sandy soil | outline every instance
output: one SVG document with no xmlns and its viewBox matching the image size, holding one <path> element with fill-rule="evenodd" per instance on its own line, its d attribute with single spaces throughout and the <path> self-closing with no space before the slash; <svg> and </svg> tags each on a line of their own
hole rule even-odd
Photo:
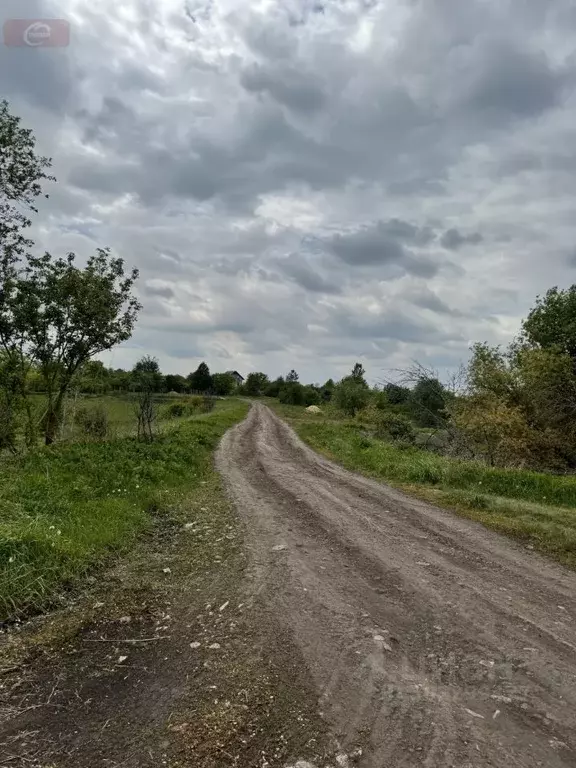
<svg viewBox="0 0 576 768">
<path fill-rule="evenodd" d="M 311 452 L 269 408 L 257 403 L 245 421 L 226 434 L 216 460 L 245 523 L 251 561 L 249 589 L 295 641 L 317 691 L 324 717 L 345 751 L 363 750 L 358 764 L 366 768 L 459 766 L 553 767 L 576 766 L 576 574 L 565 569 L 488 530 L 370 480 L 348 472 Z"/>
</svg>

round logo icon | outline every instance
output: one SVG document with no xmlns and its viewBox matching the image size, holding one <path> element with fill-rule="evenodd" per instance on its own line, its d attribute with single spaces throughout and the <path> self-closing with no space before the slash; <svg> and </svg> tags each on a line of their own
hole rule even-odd
<svg viewBox="0 0 576 768">
<path fill-rule="evenodd" d="M 25 44 L 32 47 L 36 47 L 49 44 L 52 31 L 50 25 L 44 22 L 34 22 L 25 29 L 23 33 L 23 40 Z"/>
</svg>

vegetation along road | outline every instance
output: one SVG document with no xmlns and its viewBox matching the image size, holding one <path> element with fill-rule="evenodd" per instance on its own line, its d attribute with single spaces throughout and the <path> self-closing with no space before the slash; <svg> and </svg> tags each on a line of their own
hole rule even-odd
<svg viewBox="0 0 576 768">
<path fill-rule="evenodd" d="M 325 716 L 337 741 L 366 768 L 410 766 L 568 766 L 576 763 L 576 576 L 571 572 L 478 525 L 345 470 L 312 452 L 268 407 L 256 403 L 246 420 L 226 434 L 217 461 L 246 524 L 252 565 L 252 589 L 293 638 L 311 674 Z"/>
</svg>

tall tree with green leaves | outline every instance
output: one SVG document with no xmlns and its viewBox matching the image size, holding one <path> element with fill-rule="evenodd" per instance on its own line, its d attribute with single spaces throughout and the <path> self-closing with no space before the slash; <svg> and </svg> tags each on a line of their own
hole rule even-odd
<svg viewBox="0 0 576 768">
<path fill-rule="evenodd" d="M 370 392 L 365 382 L 351 375 L 342 379 L 336 386 L 334 390 L 333 400 L 338 408 L 348 415 L 354 417 L 356 413 L 367 406 L 370 396 Z"/>
<path fill-rule="evenodd" d="M 289 383 L 294 383 L 299 381 L 299 376 L 297 372 L 293 369 L 292 368 L 288 374 L 287 374 L 286 378 L 286 382 Z"/>
<path fill-rule="evenodd" d="M 235 389 L 237 385 L 235 379 L 230 372 L 218 373 L 212 375 L 212 387 L 215 395 L 222 396 L 230 395 Z"/>
<path fill-rule="evenodd" d="M 188 377 L 189 388 L 194 392 L 206 392 L 210 390 L 212 386 L 212 379 L 208 365 L 204 362 L 201 362 L 195 372 L 191 373 Z"/>
<path fill-rule="evenodd" d="M 147 355 L 138 360 L 132 371 L 133 384 L 136 389 L 144 387 L 153 393 L 161 391 L 164 382 L 164 378 L 161 372 L 158 360 L 154 357 Z"/>
<path fill-rule="evenodd" d="M 44 431 L 46 445 L 53 442 L 61 420 L 63 403 L 74 376 L 83 365 L 94 356 L 130 338 L 141 306 L 133 294 L 134 284 L 139 274 L 136 269 L 126 275 L 123 259 L 112 257 L 108 249 L 98 249 L 83 269 L 75 265 L 75 254 L 71 253 L 65 258 L 55 258 L 47 252 L 41 256 L 28 256 L 26 267 L 19 270 L 4 298 L 0 312 L 1 324 L 20 339 L 29 357 L 36 362 L 38 372 L 42 378 L 47 398 Z"/>
<path fill-rule="evenodd" d="M 264 372 L 251 372 L 248 376 L 243 386 L 245 394 L 252 396 L 260 396 L 265 392 L 269 383 L 269 378 Z"/>
<path fill-rule="evenodd" d="M 535 305 L 529 313 L 522 326 L 523 337 L 527 342 L 545 349 L 555 348 L 559 351 L 569 355 L 576 363 L 576 284 L 562 290 L 557 287 L 550 288 L 543 297 L 538 296 Z"/>
<path fill-rule="evenodd" d="M 361 363 L 357 362 L 354 366 L 351 374 L 351 378 L 356 382 L 361 384 L 367 387 L 367 383 L 365 379 L 365 370 Z"/>
<path fill-rule="evenodd" d="M 165 387 L 166 391 L 171 392 L 182 393 L 186 391 L 187 386 L 187 382 L 184 376 L 177 374 L 167 374 L 164 378 Z"/>
<path fill-rule="evenodd" d="M 23 233 L 31 224 L 30 214 L 36 212 L 36 201 L 42 194 L 42 182 L 55 179 L 46 172 L 51 166 L 50 159 L 36 154 L 35 139 L 31 130 L 22 127 L 20 118 L 11 114 L 8 102 L 4 100 L 0 102 L 0 348 L 3 358 L 3 374 L 0 384 L 4 394 L 0 400 L 1 419 L 7 434 L 14 434 L 16 410 L 23 406 L 27 416 L 27 443 L 34 440 L 33 416 L 29 401 L 26 397 L 26 383 L 31 369 L 32 361 L 27 353 L 26 341 L 21 328 L 15 327 L 9 319 L 10 311 L 9 307 L 18 273 L 18 266 L 33 243 Z"/>
<path fill-rule="evenodd" d="M 51 166 L 51 160 L 36 153 L 36 143 L 32 131 L 21 126 L 21 119 L 11 114 L 8 102 L 4 99 L 0 104 L 0 285 L 13 263 L 23 257 L 32 243 L 25 236 L 23 231 L 32 224 L 28 213 L 37 212 L 35 200 L 42 195 L 42 182 L 56 180 L 46 172 Z"/>
</svg>

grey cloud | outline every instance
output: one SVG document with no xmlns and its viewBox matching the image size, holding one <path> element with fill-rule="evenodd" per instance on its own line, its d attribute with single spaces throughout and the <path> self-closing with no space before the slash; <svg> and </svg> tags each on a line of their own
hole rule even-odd
<svg viewBox="0 0 576 768">
<path fill-rule="evenodd" d="M 295 280 L 296 283 L 305 289 L 314 293 L 339 294 L 342 290 L 341 285 L 316 271 L 303 261 L 303 257 L 298 254 L 292 254 L 291 256 L 282 260 L 277 263 L 278 267 L 287 275 Z"/>
<path fill-rule="evenodd" d="M 399 264 L 408 260 L 410 256 L 402 244 L 380 232 L 377 228 L 373 230 L 367 229 L 356 233 L 343 235 L 339 234 L 334 236 L 330 242 L 331 249 L 339 258 L 351 265 L 370 265 L 392 263 Z"/>
<path fill-rule="evenodd" d="M 144 291 L 147 296 L 159 296 L 165 298 L 170 298 L 174 297 L 174 290 L 169 286 L 165 285 L 161 285 L 145 284 Z"/>
<path fill-rule="evenodd" d="M 258 65 L 254 65 L 242 72 L 241 81 L 244 88 L 248 91 L 256 93 L 267 93 L 275 100 L 291 109 L 303 112 L 309 112 L 317 110 L 323 105 L 324 95 L 319 85 L 315 81 L 314 76 L 309 73 L 299 72 L 289 67 L 279 68 L 268 68 Z"/>
<path fill-rule="evenodd" d="M 543 50 L 535 53 L 510 46 L 510 41 L 490 47 L 482 52 L 483 67 L 475 73 L 470 83 L 466 102 L 472 109 L 491 113 L 521 117 L 533 117 L 559 104 L 567 84 L 568 73 L 554 69 Z"/>
<path fill-rule="evenodd" d="M 422 320 L 410 318 L 400 311 L 384 313 L 378 316 L 361 316 L 344 313 L 334 319 L 342 335 L 355 338 L 388 339 L 408 343 L 440 343 L 463 338 L 461 332 L 455 329 L 452 333 L 447 333 Z"/>
<path fill-rule="evenodd" d="M 482 235 L 478 232 L 473 233 L 466 235 L 462 234 L 457 228 L 452 228 L 445 231 L 440 240 L 441 245 L 446 249 L 454 251 L 467 244 L 474 245 L 481 243 L 483 239 Z"/>
<path fill-rule="evenodd" d="M 386 222 L 381 222 L 344 234 L 337 234 L 327 241 L 328 248 L 342 261 L 350 265 L 363 266 L 395 266 L 403 272 L 429 277 L 437 272 L 439 266 L 429 259 L 413 253 L 400 240 L 413 240 L 415 244 L 425 243 L 434 237 L 431 230 L 418 228 L 406 222 L 394 218 Z"/>
<path fill-rule="evenodd" d="M 457 317 L 462 317 L 463 313 L 459 310 L 451 307 L 439 298 L 437 294 L 427 288 L 421 288 L 415 292 L 406 296 L 409 301 L 418 306 L 436 313 Z"/>
</svg>

